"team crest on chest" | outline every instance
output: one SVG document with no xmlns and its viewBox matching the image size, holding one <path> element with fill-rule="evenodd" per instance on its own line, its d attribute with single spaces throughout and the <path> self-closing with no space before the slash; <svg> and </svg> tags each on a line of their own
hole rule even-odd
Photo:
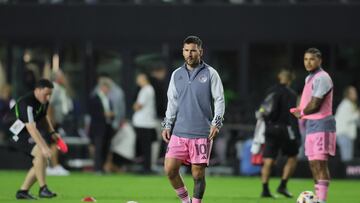
<svg viewBox="0 0 360 203">
<path fill-rule="evenodd" d="M 208 79 L 209 78 L 205 75 L 200 75 L 198 80 L 200 81 L 198 82 L 205 83 Z"/>
</svg>

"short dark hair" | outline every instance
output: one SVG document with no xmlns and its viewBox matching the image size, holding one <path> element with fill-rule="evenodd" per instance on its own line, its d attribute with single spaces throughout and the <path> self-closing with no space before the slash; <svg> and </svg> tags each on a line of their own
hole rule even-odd
<svg viewBox="0 0 360 203">
<path fill-rule="evenodd" d="M 313 54 L 320 59 L 322 59 L 322 54 L 320 50 L 316 48 L 312 48 L 314 47 L 308 49 L 304 52 L 307 53 Z"/>
<path fill-rule="evenodd" d="M 296 79 L 296 76 L 294 72 L 288 69 L 282 69 L 278 72 L 278 76 L 281 75 L 282 75 L 288 79 L 288 80 L 293 81 Z"/>
<path fill-rule="evenodd" d="M 141 71 L 136 72 L 136 77 L 140 75 L 144 75 L 145 76 L 148 81 L 150 77 L 149 78 L 149 74 L 148 71 L 143 70 L 139 70 Z"/>
<path fill-rule="evenodd" d="M 185 38 L 183 42 L 183 44 L 188 44 L 193 43 L 197 45 L 198 45 L 199 48 L 203 47 L 202 46 L 202 42 L 200 38 L 196 36 L 189 36 Z"/>
<path fill-rule="evenodd" d="M 54 87 L 53 83 L 49 80 L 47 79 L 43 79 L 45 78 L 41 79 L 36 83 L 35 88 L 35 89 L 38 88 L 48 88 L 53 89 Z"/>
</svg>

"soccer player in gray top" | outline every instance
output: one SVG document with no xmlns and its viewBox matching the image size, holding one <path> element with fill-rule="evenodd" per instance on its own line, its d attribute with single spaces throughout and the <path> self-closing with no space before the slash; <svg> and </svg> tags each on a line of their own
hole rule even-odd
<svg viewBox="0 0 360 203">
<path fill-rule="evenodd" d="M 212 141 L 217 135 L 221 127 L 225 108 L 223 86 L 220 78 L 216 70 L 201 60 L 203 52 L 202 45 L 202 41 L 197 36 L 188 36 L 183 43 L 183 56 L 185 60 L 184 64 L 173 72 L 168 89 L 168 103 L 166 112 L 166 116 L 163 122 L 162 138 L 169 143 L 165 158 L 164 169 L 172 186 L 183 203 L 201 203 L 205 189 L 205 168 L 208 166 L 212 143 Z M 179 169 L 182 164 L 191 165 L 191 169 L 194 182 L 194 188 L 192 202 L 190 199 L 186 188 L 179 172 Z M 213 111 L 212 104 L 215 106 Z"/>
</svg>

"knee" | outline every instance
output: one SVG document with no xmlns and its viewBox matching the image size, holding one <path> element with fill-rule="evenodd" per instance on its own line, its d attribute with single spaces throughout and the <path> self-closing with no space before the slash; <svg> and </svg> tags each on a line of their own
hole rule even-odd
<svg viewBox="0 0 360 203">
<path fill-rule="evenodd" d="M 264 170 L 270 170 L 273 164 L 273 160 L 267 159 L 265 160 L 264 161 L 262 168 Z"/>
<path fill-rule="evenodd" d="M 203 179 L 205 175 L 205 171 L 203 170 L 194 170 L 193 169 L 192 174 L 194 180 L 198 180 Z"/>
<path fill-rule="evenodd" d="M 292 156 L 288 158 L 287 162 L 290 164 L 296 164 L 297 162 L 297 157 L 296 156 Z"/>
<path fill-rule="evenodd" d="M 263 170 L 270 170 L 272 166 L 271 164 L 266 164 L 264 163 L 262 167 Z"/>
<path fill-rule="evenodd" d="M 33 164 L 34 165 L 38 164 L 47 165 L 47 159 L 43 156 L 41 154 L 36 156 L 35 156 L 32 162 Z"/>
<path fill-rule="evenodd" d="M 179 174 L 179 169 L 173 168 L 169 166 L 165 166 L 164 169 L 165 173 L 168 177 L 169 179 L 173 179 L 177 177 Z"/>
</svg>

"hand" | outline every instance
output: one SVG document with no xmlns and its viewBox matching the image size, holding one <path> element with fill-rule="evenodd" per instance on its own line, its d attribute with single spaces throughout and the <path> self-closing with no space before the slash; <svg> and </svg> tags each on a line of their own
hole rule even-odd
<svg viewBox="0 0 360 203">
<path fill-rule="evenodd" d="M 59 133 L 55 133 L 51 135 L 51 137 L 56 143 L 58 140 L 59 138 L 60 140 L 61 136 Z"/>
<path fill-rule="evenodd" d="M 105 112 L 105 117 L 111 119 L 114 117 L 114 113 L 110 111 L 109 112 Z"/>
<path fill-rule="evenodd" d="M 215 126 L 211 126 L 210 130 L 209 139 L 209 140 L 213 140 L 218 134 L 219 133 L 219 129 Z"/>
<path fill-rule="evenodd" d="M 301 114 L 301 109 L 297 108 L 292 108 L 289 110 L 291 114 L 293 114 L 296 118 L 301 119 L 302 115 Z"/>
<path fill-rule="evenodd" d="M 142 107 L 142 105 L 136 102 L 136 103 L 133 104 L 133 110 L 135 111 L 139 111 Z"/>
<path fill-rule="evenodd" d="M 170 129 L 164 129 L 162 132 L 162 137 L 163 139 L 167 144 L 170 140 L 171 134 L 170 133 Z"/>
<path fill-rule="evenodd" d="M 47 146 L 43 146 L 45 147 L 40 147 L 42 155 L 46 158 L 50 158 L 51 156 L 51 151 L 49 147 Z"/>
<path fill-rule="evenodd" d="M 291 108 L 289 109 L 290 113 L 298 112 L 302 110 L 299 109 L 297 108 Z"/>
<path fill-rule="evenodd" d="M 121 129 L 126 125 L 127 121 L 124 119 L 122 119 L 119 123 L 119 129 Z"/>
</svg>

